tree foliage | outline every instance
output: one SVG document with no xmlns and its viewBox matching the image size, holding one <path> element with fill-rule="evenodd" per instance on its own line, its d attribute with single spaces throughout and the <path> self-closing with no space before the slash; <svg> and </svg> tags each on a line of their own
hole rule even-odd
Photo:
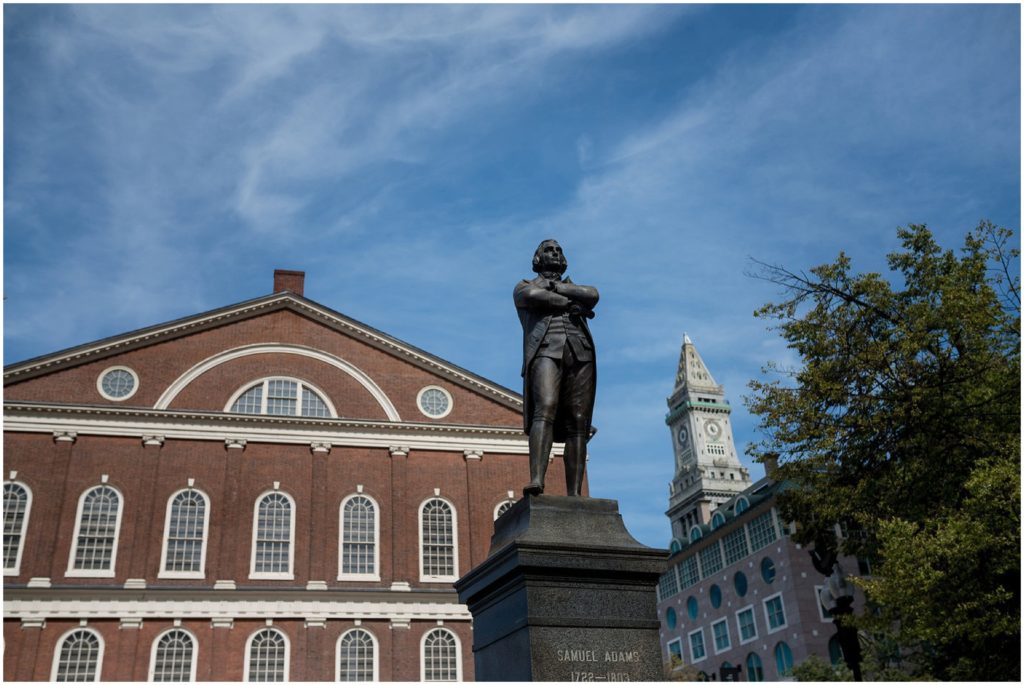
<svg viewBox="0 0 1024 685">
<path fill-rule="evenodd" d="M 941 248 L 926 227 L 914 225 L 898 231 L 903 249 L 888 256 L 890 280 L 877 273 L 855 273 L 846 254 L 807 273 L 761 264 L 758 275 L 784 287 L 785 300 L 762 307 L 755 315 L 771 320 L 801 362 L 799 369 L 766 368 L 774 378 L 752 382 L 747 404 L 760 421 L 764 438 L 748 450 L 753 456 L 780 455 L 780 476 L 792 484 L 779 501 L 786 518 L 800 522 L 797 541 L 828 544 L 836 522 L 860 533 L 844 538 L 841 551 L 872 559 L 875 579 L 864 583 L 869 599 L 881 607 L 875 626 L 898 626 L 900 642 L 916 660 L 921 673 L 940 678 L 1003 679 L 1019 677 L 1020 397 L 1020 312 L 1018 251 L 1010 247 L 1011 232 L 984 222 L 967 235 L 959 253 Z"/>
<path fill-rule="evenodd" d="M 853 674 L 844 664 L 832 665 L 820 657 L 812 654 L 799 664 L 794 666 L 792 674 L 797 681 L 808 682 L 849 682 L 853 680 Z"/>
</svg>

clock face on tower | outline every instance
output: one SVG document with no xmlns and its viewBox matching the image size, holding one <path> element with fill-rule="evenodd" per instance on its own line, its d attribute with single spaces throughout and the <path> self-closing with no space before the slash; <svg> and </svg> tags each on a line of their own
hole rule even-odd
<svg viewBox="0 0 1024 685">
<path fill-rule="evenodd" d="M 687 428 L 683 427 L 678 430 L 677 435 L 677 439 L 680 446 L 687 447 L 689 438 Z"/>
<path fill-rule="evenodd" d="M 713 420 L 708 420 L 705 424 L 705 431 L 711 440 L 716 441 L 720 439 L 722 431 L 721 427 L 717 421 Z"/>
</svg>

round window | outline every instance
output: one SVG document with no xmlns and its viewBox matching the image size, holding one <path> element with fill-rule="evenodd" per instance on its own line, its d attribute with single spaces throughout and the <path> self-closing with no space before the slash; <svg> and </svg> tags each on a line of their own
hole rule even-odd
<svg viewBox="0 0 1024 685">
<path fill-rule="evenodd" d="M 775 578 L 776 572 L 774 563 L 770 558 L 766 557 L 761 561 L 761 573 L 762 577 L 766 583 L 772 583 Z"/>
<path fill-rule="evenodd" d="M 425 415 L 431 418 L 442 418 L 448 415 L 452 409 L 453 403 L 451 395 L 445 390 L 436 386 L 428 386 L 420 390 L 417 399 L 417 404 L 421 412 Z"/>
<path fill-rule="evenodd" d="M 722 595 L 721 590 L 717 584 L 715 584 L 710 587 L 709 595 L 710 593 L 710 601 L 714 609 L 715 608 L 720 608 L 722 600 Z"/>
<path fill-rule="evenodd" d="M 691 619 L 696 619 L 698 615 L 698 602 L 695 596 L 690 596 L 687 600 L 687 613 Z"/>
<path fill-rule="evenodd" d="M 97 381 L 97 386 L 101 395 L 110 400 L 121 401 L 129 398 L 135 393 L 138 387 L 138 378 L 134 371 L 127 367 L 118 366 L 106 369 L 99 377 Z"/>
<path fill-rule="evenodd" d="M 675 630 L 677 623 L 677 616 L 673 607 L 669 607 L 666 612 L 666 623 L 667 627 L 671 630 Z"/>
<path fill-rule="evenodd" d="M 747 578 L 742 571 L 738 571 L 734 576 L 734 585 L 736 592 L 739 597 L 745 596 L 748 586 Z"/>
</svg>

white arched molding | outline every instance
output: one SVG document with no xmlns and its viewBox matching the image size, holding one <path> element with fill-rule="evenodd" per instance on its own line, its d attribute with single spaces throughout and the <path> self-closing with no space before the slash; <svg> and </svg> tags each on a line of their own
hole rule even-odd
<svg viewBox="0 0 1024 685">
<path fill-rule="evenodd" d="M 346 373 L 353 378 L 374 397 L 385 413 L 389 421 L 400 422 L 401 418 L 393 404 L 381 388 L 364 372 L 352 364 L 338 357 L 319 350 L 303 346 L 283 344 L 257 344 L 226 350 L 210 357 L 197 364 L 180 376 L 167 388 L 154 405 L 154 409 L 167 409 L 180 392 L 199 376 L 220 365 L 243 357 L 262 354 L 292 354 L 317 360 L 330 365 Z"/>
<path fill-rule="evenodd" d="M 105 644 L 102 635 L 94 629 L 77 626 L 63 633 L 56 643 L 52 665 L 50 682 L 58 681 L 60 663 L 64 645 L 66 641 L 79 633 L 88 633 L 95 637 L 98 642 L 95 671 L 93 678 L 82 678 L 79 671 L 79 677 L 75 680 L 99 682 L 101 678 Z M 66 676 L 59 681 L 71 681 Z M 81 651 L 76 653 L 80 655 Z"/>
<path fill-rule="evenodd" d="M 338 580 L 380 581 L 380 529 L 381 507 L 375 499 L 365 493 L 357 492 L 344 498 L 339 507 L 339 521 Z M 343 563 L 344 558 L 345 508 L 349 501 L 357 497 L 365 499 L 372 504 L 374 511 L 373 546 L 373 573 L 358 573 L 346 572 Z"/>
<path fill-rule="evenodd" d="M 16 576 L 20 574 L 20 566 L 22 561 L 32 504 L 32 489 L 23 482 L 15 480 L 5 481 L 4 522 L 5 537 L 4 544 L 4 576 Z M 7 551 L 7 541 L 8 529 L 12 535 L 18 535 L 14 557 L 8 566 Z M 20 490 L 24 493 L 25 497 L 23 507 L 18 494 L 19 502 L 9 502 L 7 488 Z"/>
<path fill-rule="evenodd" d="M 368 636 L 372 646 L 372 681 L 375 682 L 379 681 L 379 674 L 380 652 L 379 644 L 375 635 L 364 627 L 357 627 L 345 631 L 341 634 L 336 642 L 335 657 L 335 663 L 336 681 L 346 681 L 349 679 L 343 679 L 343 674 L 341 668 L 341 649 L 343 640 L 349 635 L 353 633 L 360 632 Z"/>
<path fill-rule="evenodd" d="M 424 500 L 418 507 L 419 568 L 420 572 L 420 582 L 452 584 L 451 583 L 459 578 L 459 548 L 457 514 L 454 504 L 449 500 L 436 494 Z M 451 513 L 451 527 L 452 567 L 453 573 L 449 575 L 426 574 L 425 561 L 426 541 L 424 537 L 424 510 L 429 503 L 436 500 L 442 502 L 447 505 Z"/>
<path fill-rule="evenodd" d="M 120 531 L 125 504 L 124 495 L 119 489 L 108 483 L 104 483 L 86 489 L 79 498 L 76 513 L 75 525 L 69 557 L 67 570 L 65 575 L 69 577 L 114 577 L 115 573 Z M 109 568 L 94 569 L 76 569 L 75 564 L 81 542 L 80 538 L 84 507 L 87 496 L 92 492 L 101 489 L 108 489 L 114 492 L 118 499 Z M 89 537 L 93 537 L 96 533 L 92 531 Z"/>
<path fill-rule="evenodd" d="M 254 502 L 251 552 L 250 579 L 261 579 L 290 580 L 294 579 L 295 538 L 296 518 L 297 513 L 295 499 L 283 490 L 273 489 L 262 492 Z M 256 571 L 259 528 L 259 515 L 260 505 L 266 497 L 273 496 L 283 496 L 290 506 L 288 541 L 288 566 L 287 571 Z"/>
<path fill-rule="evenodd" d="M 461 642 L 457 634 L 453 631 L 443 627 L 436 627 L 429 630 L 425 631 L 420 641 L 420 663 L 421 667 L 420 678 L 420 682 L 441 681 L 450 681 L 450 678 L 427 678 L 428 674 L 427 661 L 428 656 L 427 643 L 429 637 L 435 634 L 446 634 L 452 638 L 454 642 L 456 671 L 455 680 L 461 682 L 463 678 Z"/>
<path fill-rule="evenodd" d="M 191 641 L 191 653 L 188 682 L 196 682 L 198 654 L 198 641 L 196 637 L 192 632 L 181 627 L 176 626 L 162 631 L 153 641 L 151 648 L 151 655 L 148 673 L 148 679 L 151 683 L 155 681 L 155 673 L 157 662 L 158 650 L 160 642 L 164 637 L 171 633 L 178 632 L 187 636 Z"/>
<path fill-rule="evenodd" d="M 205 568 L 211 504 L 209 496 L 204 492 L 196 488 L 189 487 L 174 492 L 167 501 L 160 566 L 158 574 L 158 578 L 205 578 Z M 202 526 L 202 535 L 200 557 L 200 567 L 198 571 L 167 570 L 167 566 L 172 517 L 172 509 L 175 499 L 183 493 L 194 493 L 203 499 L 204 503 Z"/>
<path fill-rule="evenodd" d="M 287 634 L 283 631 L 273 627 L 265 626 L 257 630 L 250 635 L 246 642 L 245 650 L 244 673 L 243 680 L 248 683 L 251 679 L 252 656 L 251 653 L 254 640 L 265 633 L 275 633 L 281 637 L 283 641 L 284 651 L 284 658 L 283 681 L 289 681 L 290 665 L 290 641 Z M 261 677 L 259 680 L 264 681 L 275 680 Z"/>
</svg>

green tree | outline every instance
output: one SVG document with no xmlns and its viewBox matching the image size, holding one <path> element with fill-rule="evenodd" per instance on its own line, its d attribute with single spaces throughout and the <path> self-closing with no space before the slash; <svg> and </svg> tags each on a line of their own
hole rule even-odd
<svg viewBox="0 0 1024 685">
<path fill-rule="evenodd" d="M 792 674 L 797 681 L 811 682 L 832 681 L 853 681 L 853 674 L 843 663 L 834 666 L 816 655 L 812 654 L 793 668 Z"/>
<path fill-rule="evenodd" d="M 877 273 L 854 274 L 846 254 L 807 273 L 761 264 L 757 275 L 783 286 L 785 300 L 762 307 L 755 315 L 770 320 L 801 360 L 798 370 L 771 365 L 764 371 L 777 377 L 752 382 L 748 406 L 759 419 L 764 438 L 747 450 L 758 459 L 777 453 L 782 464 L 778 475 L 792 484 L 779 499 L 785 517 L 798 522 L 797 541 L 829 545 L 837 522 L 859 533 L 842 539 L 842 552 L 872 559 L 874 578 L 861 584 L 880 610 L 869 616 L 875 630 L 897 629 L 897 639 L 920 674 L 944 679 L 1019 680 L 1019 557 L 1020 315 L 1018 251 L 1010 248 L 1011 232 L 985 222 L 966 236 L 961 253 L 942 249 L 923 225 L 898 230 L 903 249 L 888 256 L 891 280 Z"/>
</svg>

